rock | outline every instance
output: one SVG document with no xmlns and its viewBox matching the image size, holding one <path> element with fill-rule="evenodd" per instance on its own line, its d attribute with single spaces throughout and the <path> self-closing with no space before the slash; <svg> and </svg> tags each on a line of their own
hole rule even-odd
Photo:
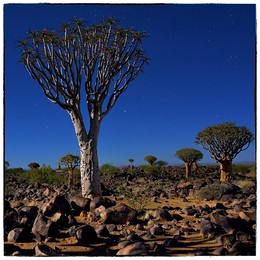
<svg viewBox="0 0 260 260">
<path fill-rule="evenodd" d="M 12 244 L 6 244 L 5 242 L 4 247 L 4 256 L 9 256 L 13 254 L 14 252 L 19 251 L 20 251 L 20 247 L 16 245 Z"/>
<path fill-rule="evenodd" d="M 222 215 L 217 212 L 213 212 L 211 215 L 211 221 L 221 226 L 222 226 L 222 227 L 227 233 L 234 229 L 234 226 L 230 218 L 227 217 Z"/>
<path fill-rule="evenodd" d="M 123 203 L 120 203 L 116 205 L 107 209 L 106 209 L 100 213 L 101 220 L 103 223 L 110 224 L 120 224 L 133 223 L 136 219 L 138 214 L 137 211 L 128 206 Z"/>
<path fill-rule="evenodd" d="M 15 242 L 13 243 L 20 242 L 27 242 L 31 241 L 32 237 L 28 229 L 24 228 L 15 228 L 9 232 L 7 238 L 8 242 Z"/>
<path fill-rule="evenodd" d="M 223 256 L 227 254 L 227 249 L 223 247 L 220 247 L 216 249 L 212 252 L 212 255 L 217 256 Z"/>
<path fill-rule="evenodd" d="M 68 218 L 68 225 L 72 226 L 77 224 L 77 220 L 76 219 L 73 215 L 69 215 Z"/>
<path fill-rule="evenodd" d="M 233 234 L 225 234 L 221 235 L 220 237 L 218 237 L 217 241 L 218 243 L 226 248 L 231 248 L 235 241 L 235 238 Z"/>
<path fill-rule="evenodd" d="M 106 208 L 108 208 L 116 205 L 116 202 L 104 197 L 94 197 L 90 202 L 89 208 L 91 212 L 95 209 L 102 205 Z"/>
<path fill-rule="evenodd" d="M 184 207 L 182 210 L 183 213 L 187 215 L 191 215 L 190 216 L 195 214 L 196 213 L 197 213 L 196 209 L 195 209 L 190 206 L 188 207 Z"/>
<path fill-rule="evenodd" d="M 239 217 L 244 220 L 249 222 L 251 219 L 244 211 L 240 211 L 239 213 Z"/>
<path fill-rule="evenodd" d="M 106 226 L 107 225 L 99 225 L 95 227 L 96 234 L 101 237 L 109 237 L 110 235 L 110 234 Z"/>
<path fill-rule="evenodd" d="M 76 238 L 80 244 L 84 244 L 95 243 L 97 239 L 97 234 L 94 228 L 95 227 L 93 227 L 89 225 L 85 225 L 78 227 L 76 230 Z"/>
<path fill-rule="evenodd" d="M 68 201 L 65 197 L 64 195 L 54 195 L 54 197 L 49 200 L 49 202 L 44 203 L 42 207 L 41 208 L 42 213 L 46 216 L 51 216 L 58 212 L 69 215 L 71 213 L 71 209 L 70 205 Z"/>
<path fill-rule="evenodd" d="M 17 211 L 18 215 L 18 220 L 20 220 L 25 217 L 27 217 L 29 219 L 33 221 L 36 217 L 38 213 L 38 207 L 34 206 L 24 206 L 20 207 Z"/>
<path fill-rule="evenodd" d="M 154 236 L 159 236 L 164 234 L 164 230 L 159 226 L 154 226 L 149 229 L 151 235 Z"/>
<path fill-rule="evenodd" d="M 76 231 L 79 226 L 73 225 L 75 226 L 71 226 L 68 230 L 69 235 L 72 237 L 76 237 Z"/>
<path fill-rule="evenodd" d="M 41 244 L 36 244 L 35 248 L 34 246 L 35 256 L 39 257 L 40 256 L 53 256 L 57 255 L 55 250 L 47 245 L 45 244 L 39 243 Z"/>
<path fill-rule="evenodd" d="M 172 219 L 171 215 L 167 209 L 159 208 L 155 210 L 155 214 L 153 214 L 153 217 L 157 220 L 168 221 L 172 220 Z"/>
<path fill-rule="evenodd" d="M 114 224 L 107 224 L 106 226 L 109 232 L 112 232 L 117 230 L 117 226 Z"/>
<path fill-rule="evenodd" d="M 82 210 L 89 211 L 90 209 L 90 205 L 91 199 L 82 197 L 80 196 L 74 196 L 69 199 L 71 207 L 71 208 L 77 212 L 81 212 Z"/>
<path fill-rule="evenodd" d="M 239 231 L 237 232 L 236 233 L 236 240 L 240 242 L 249 242 L 251 240 L 251 236 L 245 232 Z"/>
<path fill-rule="evenodd" d="M 130 244 L 119 250 L 116 255 L 119 256 L 143 256 L 147 255 L 147 250 L 144 243 L 142 242 L 137 242 Z"/>
<path fill-rule="evenodd" d="M 177 247 L 181 245 L 182 244 L 178 241 L 179 237 L 180 236 L 175 235 L 177 236 L 175 236 L 172 238 L 168 238 L 164 241 L 163 245 L 166 247 Z"/>
<path fill-rule="evenodd" d="M 177 187 L 177 188 L 184 189 L 182 188 L 189 189 L 193 187 L 193 184 L 190 182 L 182 182 L 178 184 Z"/>
<path fill-rule="evenodd" d="M 246 256 L 255 256 L 256 254 L 256 250 L 255 245 L 250 245 L 250 243 L 237 242 L 232 246 L 233 247 L 228 250 L 231 255 L 234 255 L 239 256 L 237 255 Z"/>
<path fill-rule="evenodd" d="M 65 228 L 69 227 L 69 223 L 68 225 L 69 221 L 68 216 L 66 216 L 66 215 L 59 212 L 56 212 L 50 219 L 57 224 L 58 228 Z"/>
<path fill-rule="evenodd" d="M 32 231 L 32 232 L 35 236 L 37 241 L 41 241 L 43 240 L 47 237 L 52 236 L 56 237 L 58 233 L 58 229 L 57 224 L 52 221 L 44 216 L 42 213 L 39 213 L 36 217 L 33 224 Z"/>
<path fill-rule="evenodd" d="M 126 238 L 126 240 L 133 241 L 143 241 L 143 238 L 142 238 L 135 233 L 136 232 L 131 232 Z"/>
<path fill-rule="evenodd" d="M 212 233 L 213 235 L 214 229 L 214 227 L 210 220 L 205 219 L 203 220 L 202 220 L 198 227 L 201 235 L 205 238 L 208 238 Z"/>
</svg>

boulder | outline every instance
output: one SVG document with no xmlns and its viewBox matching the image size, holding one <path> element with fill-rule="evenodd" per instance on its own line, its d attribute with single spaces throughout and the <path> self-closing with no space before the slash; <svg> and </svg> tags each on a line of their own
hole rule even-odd
<svg viewBox="0 0 260 260">
<path fill-rule="evenodd" d="M 157 209 L 156 209 L 153 215 L 153 216 L 156 220 L 160 220 L 164 221 L 164 220 L 168 221 L 172 220 L 172 217 L 168 210 L 163 208 L 159 208 Z"/>
<path fill-rule="evenodd" d="M 119 203 L 119 204 L 104 210 L 100 213 L 100 217 L 102 222 L 108 224 L 122 224 L 131 223 L 135 221 L 137 217 L 138 214 L 136 210 L 135 210 L 123 203 Z"/>
<path fill-rule="evenodd" d="M 51 216 L 55 214 L 57 212 L 61 212 L 61 213 L 69 215 L 71 213 L 71 209 L 70 205 L 68 201 L 65 197 L 65 195 L 63 195 L 55 194 L 50 200 L 42 205 L 41 210 L 45 216 Z"/>
<path fill-rule="evenodd" d="M 39 256 L 41 257 L 46 256 L 44 257 L 49 256 L 56 256 L 57 254 L 55 250 L 47 245 L 42 243 L 37 243 L 35 247 L 34 246 L 35 256 L 39 257 Z"/>
<path fill-rule="evenodd" d="M 68 216 L 59 212 L 56 212 L 51 218 L 50 217 L 51 221 L 55 222 L 59 228 L 65 228 L 69 227 L 69 220 Z"/>
<path fill-rule="evenodd" d="M 76 238 L 80 244 L 86 244 L 95 243 L 97 240 L 97 234 L 94 228 L 95 227 L 93 227 L 89 225 L 84 225 L 79 227 L 75 230 Z"/>
<path fill-rule="evenodd" d="M 147 255 L 147 250 L 144 243 L 142 242 L 137 242 L 130 244 L 119 250 L 116 255 L 119 256 L 143 256 Z"/>
<path fill-rule="evenodd" d="M 201 235 L 205 238 L 208 238 L 212 233 L 213 235 L 214 229 L 214 227 L 212 223 L 210 223 L 212 222 L 206 219 L 203 219 L 199 225 L 198 227 Z"/>
<path fill-rule="evenodd" d="M 13 243 L 20 242 L 28 242 L 32 240 L 32 236 L 29 230 L 25 228 L 15 228 L 9 232 L 7 238 L 8 242 L 15 242 Z"/>
<path fill-rule="evenodd" d="M 81 212 L 82 210 L 89 211 L 90 207 L 90 205 L 91 199 L 82 197 L 80 196 L 74 196 L 69 199 L 70 203 L 72 209 L 78 212 L 78 211 Z"/>
<path fill-rule="evenodd" d="M 41 213 L 39 213 L 36 217 L 34 221 L 32 229 L 32 233 L 35 235 L 37 241 L 41 241 L 50 236 L 58 237 L 57 236 L 58 232 L 58 228 L 57 224 L 46 217 Z"/>
<path fill-rule="evenodd" d="M 106 208 L 108 208 L 116 205 L 116 202 L 107 198 L 103 197 L 94 197 L 90 202 L 89 209 L 91 212 L 95 210 L 97 208 L 102 205 Z"/>
</svg>

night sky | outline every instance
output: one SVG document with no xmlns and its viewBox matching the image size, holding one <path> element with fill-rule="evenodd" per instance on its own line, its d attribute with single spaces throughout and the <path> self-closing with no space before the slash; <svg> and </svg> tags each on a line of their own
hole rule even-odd
<svg viewBox="0 0 260 260">
<path fill-rule="evenodd" d="M 99 23 L 104 19 L 112 16 L 119 20 L 122 27 L 133 28 L 138 31 L 145 31 L 148 35 L 142 43 L 150 60 L 143 73 L 137 77 L 119 99 L 116 105 L 102 121 L 98 149 L 100 165 L 108 162 L 119 166 L 128 164 L 128 158 L 134 158 L 134 165 L 145 164 L 144 157 L 150 154 L 171 164 L 181 164 L 175 155 L 176 151 L 183 148 L 194 148 L 200 150 L 204 155 L 203 163 L 215 163 L 207 151 L 199 147 L 195 142 L 196 134 L 209 126 L 230 121 L 240 126 L 247 126 L 254 134 L 255 130 L 255 80 L 256 8 L 255 4 L 213 4 L 109 5 L 79 4 L 75 5 L 27 4 L 4 4 L 4 93 L 5 101 L 4 108 L 5 120 L 4 125 L 5 159 L 10 163 L 10 167 L 26 167 L 31 161 L 56 167 L 59 158 L 69 153 L 80 154 L 73 126 L 67 113 L 47 99 L 38 85 L 30 76 L 19 60 L 21 51 L 17 46 L 17 41 L 25 38 L 28 30 L 46 29 L 57 30 L 61 22 L 69 21 L 75 18 L 82 18 L 92 25 Z M 248 149 L 238 155 L 234 162 L 247 162 L 255 160 L 255 142 Z"/>
</svg>

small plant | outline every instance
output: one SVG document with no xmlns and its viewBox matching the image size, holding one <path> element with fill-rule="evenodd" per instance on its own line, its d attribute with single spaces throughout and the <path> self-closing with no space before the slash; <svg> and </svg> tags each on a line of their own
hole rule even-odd
<svg viewBox="0 0 260 260">
<path fill-rule="evenodd" d="M 118 168 L 111 163 L 107 163 L 103 164 L 100 168 L 100 170 L 106 174 L 107 174 L 111 176 L 117 173 L 118 172 Z"/>
<path fill-rule="evenodd" d="M 144 210 L 145 206 L 149 203 L 150 197 L 149 191 L 143 186 L 134 186 L 136 187 L 128 186 L 123 186 L 125 187 L 120 187 L 118 190 L 121 195 L 125 195 L 124 196 L 130 206 L 139 211 L 140 211 Z"/>
</svg>

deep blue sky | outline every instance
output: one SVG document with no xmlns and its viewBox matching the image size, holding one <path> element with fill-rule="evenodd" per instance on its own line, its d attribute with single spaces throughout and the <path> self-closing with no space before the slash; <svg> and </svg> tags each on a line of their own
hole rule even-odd
<svg viewBox="0 0 260 260">
<path fill-rule="evenodd" d="M 199 147 L 194 141 L 198 132 L 212 125 L 229 121 L 233 121 L 240 125 L 246 126 L 254 133 L 255 125 L 255 45 L 256 28 L 255 5 L 204 4 L 131 5 L 76 5 L 4 4 L 4 23 L 5 65 L 4 69 L 5 97 L 5 159 L 10 162 L 10 167 L 26 167 L 32 161 L 56 167 L 60 157 L 69 153 L 80 154 L 73 127 L 69 117 L 58 105 L 54 105 L 46 98 L 37 84 L 29 75 L 22 64 L 18 63 L 20 53 L 20 49 L 16 47 L 17 41 L 25 37 L 28 30 L 48 28 L 56 30 L 61 22 L 79 18 L 86 20 L 91 24 L 95 24 L 110 16 L 119 19 L 122 27 L 133 27 L 137 30 L 147 32 L 149 36 L 144 41 L 144 47 L 150 59 L 149 65 L 144 68 L 144 72 L 135 79 L 113 109 L 102 122 L 98 148 L 100 164 L 110 162 L 119 165 L 128 164 L 128 159 L 133 158 L 136 164 L 145 164 L 143 158 L 149 153 L 172 164 L 182 163 L 174 156 L 178 149 L 190 147 L 201 150 L 204 155 L 203 163 L 214 163 L 207 151 Z M 240 154 L 234 162 L 255 160 L 255 142 L 249 148 Z"/>
</svg>

